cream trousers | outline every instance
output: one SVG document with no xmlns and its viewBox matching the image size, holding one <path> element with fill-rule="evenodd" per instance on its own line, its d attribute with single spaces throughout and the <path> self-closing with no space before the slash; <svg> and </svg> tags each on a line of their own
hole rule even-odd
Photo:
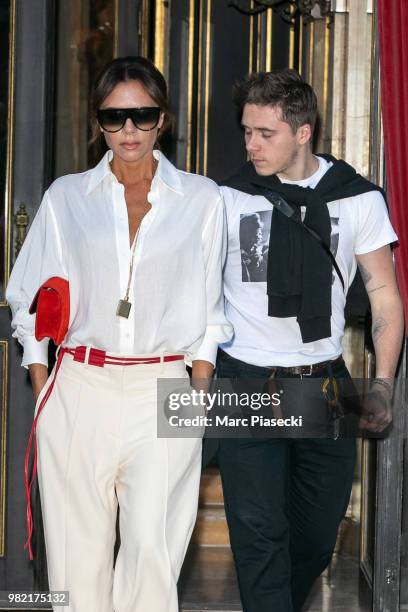
<svg viewBox="0 0 408 612">
<path fill-rule="evenodd" d="M 72 355 L 64 355 L 53 391 L 39 418 L 37 426 L 38 454 L 38 477 L 42 508 L 50 590 L 68 590 L 71 604 L 53 608 L 58 612 L 178 612 L 177 581 L 196 517 L 201 463 L 201 439 L 158 438 L 156 427 L 157 403 L 156 378 L 187 378 L 183 361 L 150 365 L 117 366 L 108 364 L 102 368 L 73 361 Z M 121 543 L 114 570 L 113 561 L 117 507 L 119 502 Z M 36 409 L 50 381 L 51 377 L 37 400 Z"/>
</svg>

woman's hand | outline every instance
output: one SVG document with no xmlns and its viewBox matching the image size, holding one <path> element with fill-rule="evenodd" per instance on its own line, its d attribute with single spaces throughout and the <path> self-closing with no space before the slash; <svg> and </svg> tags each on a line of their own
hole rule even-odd
<svg viewBox="0 0 408 612">
<path fill-rule="evenodd" d="M 209 389 L 213 373 L 214 368 L 213 364 L 207 361 L 201 360 L 196 360 L 192 362 L 192 385 L 195 390 L 199 391 L 201 390 L 207 393 Z"/>
<path fill-rule="evenodd" d="M 42 364 L 34 363 L 29 365 L 29 371 L 34 394 L 36 401 L 40 393 L 48 378 L 48 368 Z"/>
</svg>

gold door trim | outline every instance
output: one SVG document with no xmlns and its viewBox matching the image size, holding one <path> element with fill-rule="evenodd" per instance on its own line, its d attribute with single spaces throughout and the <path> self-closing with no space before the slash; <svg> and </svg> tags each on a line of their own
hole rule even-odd
<svg viewBox="0 0 408 612">
<path fill-rule="evenodd" d="M 272 70 L 272 50 L 273 28 L 273 10 L 269 7 L 266 14 L 266 57 L 265 70 L 269 72 Z"/>
<path fill-rule="evenodd" d="M 206 3 L 201 1 L 199 9 L 198 33 L 197 85 L 196 114 L 197 118 L 196 127 L 195 165 L 193 171 L 200 174 L 206 175 L 208 163 L 208 135 L 209 113 L 209 97 L 211 77 L 210 73 L 211 65 L 211 40 L 212 32 L 211 23 L 212 1 L 208 0 Z"/>
<path fill-rule="evenodd" d="M 264 15 L 260 14 L 256 15 L 250 15 L 249 36 L 249 73 L 256 72 L 260 71 L 261 61 L 261 43 L 262 21 L 263 16 Z M 251 0 L 251 8 L 253 8 L 253 0 Z M 254 46 L 256 51 L 254 58 Z"/>
<path fill-rule="evenodd" d="M 196 133 L 196 155 L 194 172 L 199 173 L 200 171 L 201 135 L 201 127 L 202 107 L 201 103 L 202 95 L 202 67 L 203 27 L 203 10 L 204 12 L 203 2 L 200 2 L 199 11 L 198 38 L 198 60 L 197 83 L 197 95 L 196 108 L 197 112 Z"/>
<path fill-rule="evenodd" d="M 140 50 L 142 56 L 147 58 L 149 50 L 149 23 L 151 0 L 143 0 L 140 6 L 139 21 Z"/>
<path fill-rule="evenodd" d="M 2 378 L 1 389 L 1 452 L 0 475 L 1 488 L 0 489 L 0 557 L 5 557 L 5 548 L 6 534 L 5 530 L 6 516 L 6 493 L 7 461 L 7 409 L 8 387 L 9 378 L 8 377 L 8 340 L 0 340 L 0 354 Z"/>
<path fill-rule="evenodd" d="M 114 58 L 118 57 L 119 49 L 119 0 L 114 0 L 114 33 L 113 52 L 113 56 Z"/>
<path fill-rule="evenodd" d="M 315 30 L 315 26 L 314 22 L 311 22 L 309 26 L 309 54 L 308 79 L 309 83 L 313 83 L 314 58 L 314 48 Z"/>
<path fill-rule="evenodd" d="M 325 127 L 327 124 L 328 104 L 329 80 L 330 56 L 330 24 L 331 22 L 329 17 L 325 17 L 325 35 L 324 46 L 325 44 L 324 53 L 324 72 L 323 95 L 324 121 Z"/>
<path fill-rule="evenodd" d="M 10 5 L 9 48 L 8 100 L 7 117 L 7 138 L 6 169 L 6 182 L 4 198 L 5 222 L 5 229 L 4 260 L 5 264 L 3 281 L 5 290 L 10 275 L 11 263 L 11 250 L 12 220 L 13 188 L 12 184 L 13 180 L 13 172 L 14 144 L 13 139 L 14 135 L 13 131 L 14 121 L 14 102 L 15 80 L 14 67 L 15 69 L 15 38 L 16 16 L 16 0 L 12 0 Z M 0 306 L 7 306 L 6 297 L 0 296 Z"/>
<path fill-rule="evenodd" d="M 256 31 L 257 39 L 257 49 L 256 66 L 256 70 L 258 73 L 261 69 L 261 42 L 262 22 L 263 14 L 258 14 L 257 17 L 257 27 Z"/>
<path fill-rule="evenodd" d="M 188 29 L 188 89 L 187 112 L 187 136 L 186 159 L 186 171 L 191 173 L 192 167 L 191 161 L 192 143 L 192 128 L 193 106 L 193 100 L 194 56 L 195 17 L 195 0 L 190 0 L 189 6 Z"/>
<path fill-rule="evenodd" d="M 248 72 L 251 73 L 253 69 L 253 41 L 254 31 L 253 33 L 254 16 L 252 15 L 250 16 L 249 37 L 249 49 L 248 68 Z M 251 3 L 251 8 L 252 6 L 252 1 Z"/>
<path fill-rule="evenodd" d="M 211 52 L 212 33 L 211 20 L 211 16 L 212 4 L 211 0 L 207 0 L 206 30 L 206 40 L 205 63 L 205 93 L 204 126 L 203 170 L 203 174 L 207 176 L 208 158 L 208 135 L 209 113 L 209 102 L 210 80 Z"/>
<path fill-rule="evenodd" d="M 168 32 L 168 2 L 165 0 L 156 0 L 155 11 L 155 33 L 154 56 L 154 63 L 167 80 L 168 77 L 167 60 Z"/>
<path fill-rule="evenodd" d="M 361 528 L 360 531 L 360 566 L 371 588 L 372 588 L 373 574 L 372 559 L 370 561 L 368 536 L 369 528 L 368 522 L 369 512 L 369 479 L 370 471 L 373 467 L 370 457 L 370 446 L 377 443 L 373 440 L 367 439 L 362 439 L 361 444 L 361 496 L 360 519 Z M 366 348 L 364 354 L 364 394 L 368 391 L 370 382 L 375 372 L 375 356 L 373 352 Z"/>
<path fill-rule="evenodd" d="M 303 30 L 304 26 L 303 17 L 304 16 L 300 15 L 299 22 L 299 49 L 298 66 L 298 70 L 300 75 L 304 74 L 303 73 Z"/>
<path fill-rule="evenodd" d="M 369 179 L 383 187 L 384 185 L 384 152 L 383 133 L 381 103 L 381 97 L 380 93 L 381 87 L 381 74 L 379 66 L 379 45 L 377 36 L 375 34 L 378 30 L 378 13 L 375 5 L 372 17 L 372 29 L 373 33 L 371 43 L 371 78 L 370 105 L 371 109 L 370 116 L 369 160 Z"/>
<path fill-rule="evenodd" d="M 289 35 L 289 53 L 288 64 L 290 69 L 294 69 L 295 55 L 295 25 L 290 24 Z"/>
<path fill-rule="evenodd" d="M 29 216 L 28 216 L 25 203 L 21 202 L 18 210 L 14 216 L 15 235 L 15 239 L 14 248 L 15 258 L 17 258 L 25 239 L 27 234 L 27 230 L 29 223 Z"/>
</svg>

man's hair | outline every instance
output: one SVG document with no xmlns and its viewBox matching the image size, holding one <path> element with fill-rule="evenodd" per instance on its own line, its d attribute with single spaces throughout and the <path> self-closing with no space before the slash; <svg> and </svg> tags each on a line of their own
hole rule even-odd
<svg viewBox="0 0 408 612">
<path fill-rule="evenodd" d="M 264 106 L 279 107 L 282 113 L 282 120 L 289 124 L 294 134 L 303 124 L 309 124 L 313 133 L 317 117 L 317 98 L 311 86 L 301 77 L 297 71 L 289 69 L 283 69 L 269 72 L 259 72 L 248 75 L 244 81 L 234 86 L 233 99 L 241 117 L 245 104 L 252 104 Z"/>
</svg>

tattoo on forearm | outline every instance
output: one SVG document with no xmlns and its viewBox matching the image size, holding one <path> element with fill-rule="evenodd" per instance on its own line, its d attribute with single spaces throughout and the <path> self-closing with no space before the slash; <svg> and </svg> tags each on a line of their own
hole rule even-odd
<svg viewBox="0 0 408 612">
<path fill-rule="evenodd" d="M 382 285 L 378 287 L 374 288 L 370 290 L 367 290 L 367 294 L 368 292 L 369 294 L 386 287 L 387 285 L 385 284 L 383 285 Z"/>
<path fill-rule="evenodd" d="M 372 334 L 373 340 L 374 342 L 380 338 L 383 334 L 388 326 L 388 323 L 384 318 L 380 317 L 376 319 L 375 319 L 372 326 Z"/>
<path fill-rule="evenodd" d="M 371 280 L 372 276 L 370 272 L 360 263 L 359 262 L 359 267 L 362 278 L 365 285 L 367 285 L 370 280 Z"/>
</svg>

